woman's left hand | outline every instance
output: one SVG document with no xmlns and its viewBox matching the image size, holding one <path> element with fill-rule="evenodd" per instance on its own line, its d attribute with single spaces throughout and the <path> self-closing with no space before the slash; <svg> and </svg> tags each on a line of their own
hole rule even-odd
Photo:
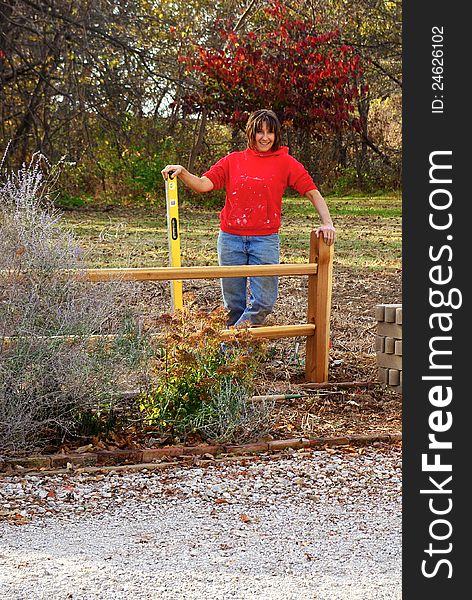
<svg viewBox="0 0 472 600">
<path fill-rule="evenodd" d="M 334 225 L 322 225 L 315 230 L 315 232 L 318 238 L 321 233 L 324 240 L 327 245 L 331 245 L 334 243 L 336 235 Z"/>
</svg>

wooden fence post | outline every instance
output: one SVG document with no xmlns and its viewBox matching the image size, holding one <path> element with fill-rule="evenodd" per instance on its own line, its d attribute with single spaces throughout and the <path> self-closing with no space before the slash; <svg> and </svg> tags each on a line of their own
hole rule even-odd
<svg viewBox="0 0 472 600">
<path fill-rule="evenodd" d="M 306 348 L 305 378 L 307 382 L 324 383 L 328 378 L 331 301 L 332 295 L 332 276 L 334 245 L 327 245 L 320 234 L 319 239 L 313 230 L 310 237 L 310 263 L 317 263 L 318 267 L 317 274 L 308 276 L 308 298 L 307 323 L 315 325 L 315 332 L 313 336 L 307 337 Z"/>
</svg>

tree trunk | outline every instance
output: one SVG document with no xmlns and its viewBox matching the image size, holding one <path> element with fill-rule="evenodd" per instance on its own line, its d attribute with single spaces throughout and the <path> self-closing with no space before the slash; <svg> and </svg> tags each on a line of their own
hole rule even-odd
<svg viewBox="0 0 472 600">
<path fill-rule="evenodd" d="M 63 36 L 59 31 L 55 36 L 53 41 L 49 47 L 47 54 L 39 71 L 39 75 L 34 89 L 30 97 L 26 111 L 19 124 L 13 137 L 10 149 L 13 154 L 18 148 L 21 142 L 21 150 L 19 160 L 20 165 L 26 161 L 28 150 L 28 137 L 33 125 L 38 110 L 44 98 L 45 91 L 48 84 L 48 78 L 55 70 L 60 59 L 59 47 Z"/>
<path fill-rule="evenodd" d="M 9 0 L 5 2 L 4 1 L 2 9 L 0 12 L 0 104 L 1 110 L 0 119 L 2 130 L 2 138 L 6 143 L 7 131 L 6 126 L 5 93 L 4 89 L 5 83 L 4 77 L 5 67 L 5 60 L 10 53 L 11 55 L 10 34 L 10 29 L 8 22 L 10 16 L 13 10 L 13 0 Z M 11 143 L 8 147 L 8 151 L 5 151 L 5 156 L 0 155 L 0 163 L 1 163 L 8 168 L 9 164 L 9 157 L 11 153 Z"/>
<path fill-rule="evenodd" d="M 344 139 L 342 131 L 338 130 L 335 134 L 334 139 L 334 149 L 333 156 L 335 163 L 343 168 L 347 167 L 347 149 L 344 143 Z"/>
<path fill-rule="evenodd" d="M 361 189 L 363 189 L 364 179 L 369 170 L 368 155 L 367 151 L 368 147 L 367 141 L 368 139 L 368 118 L 370 107 L 370 99 L 366 96 L 359 101 L 358 105 L 358 109 L 360 117 L 361 127 L 361 141 L 360 150 L 357 156 L 356 165 L 357 178 L 360 184 Z"/>
<path fill-rule="evenodd" d="M 206 127 L 207 119 L 207 110 L 203 107 L 198 125 L 198 134 L 194 137 L 194 141 L 191 152 L 189 157 L 187 169 L 192 173 L 194 169 L 196 159 L 201 150 L 203 142 Z"/>
</svg>

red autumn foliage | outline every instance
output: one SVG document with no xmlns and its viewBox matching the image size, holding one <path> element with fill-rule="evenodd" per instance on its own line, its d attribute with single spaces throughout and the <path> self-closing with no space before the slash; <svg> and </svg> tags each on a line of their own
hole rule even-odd
<svg viewBox="0 0 472 600">
<path fill-rule="evenodd" d="M 198 91 L 188 95 L 184 101 L 184 111 L 190 114 L 205 108 L 211 116 L 230 124 L 245 123 L 249 112 L 261 107 L 273 109 L 285 125 L 315 133 L 322 134 L 327 130 L 338 130 L 348 127 L 358 129 L 360 123 L 355 115 L 355 102 L 359 94 L 359 84 L 361 73 L 360 59 L 352 47 L 338 43 L 339 31 L 318 34 L 314 22 L 286 16 L 284 7 L 277 2 L 264 10 L 269 27 L 263 32 L 236 33 L 232 23 L 226 22 L 219 31 L 221 44 L 218 48 L 194 45 L 187 55 L 180 57 L 190 71 L 198 72 L 201 85 Z"/>
</svg>

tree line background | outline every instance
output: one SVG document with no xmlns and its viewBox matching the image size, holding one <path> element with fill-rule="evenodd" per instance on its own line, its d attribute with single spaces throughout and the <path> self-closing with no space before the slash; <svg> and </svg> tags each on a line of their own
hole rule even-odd
<svg viewBox="0 0 472 600">
<path fill-rule="evenodd" d="M 155 202 L 162 188 L 161 170 L 166 163 L 180 163 L 199 174 L 225 153 L 245 147 L 244 124 L 251 109 L 273 108 L 283 123 L 284 139 L 292 154 L 304 162 L 324 193 L 372 192 L 401 186 L 401 0 L 163 0 L 0 0 L 0 153 L 8 149 L 4 163 L 7 169 L 17 169 L 39 150 L 53 164 L 63 159 L 59 200 L 65 204 L 88 202 L 138 204 Z"/>
</svg>

